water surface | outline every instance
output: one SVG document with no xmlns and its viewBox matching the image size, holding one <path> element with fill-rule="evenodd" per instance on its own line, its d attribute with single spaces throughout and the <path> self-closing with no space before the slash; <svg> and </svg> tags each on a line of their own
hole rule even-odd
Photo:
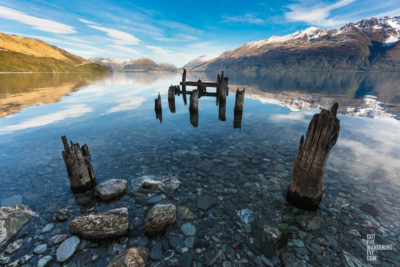
<svg viewBox="0 0 400 267">
<path fill-rule="evenodd" d="M 226 121 L 219 121 L 215 98 L 202 97 L 199 103 L 199 124 L 197 128 L 192 126 L 187 106 L 183 105 L 182 96 L 176 96 L 176 114 L 169 111 L 167 97 L 168 86 L 179 83 L 181 74 L 115 73 L 102 79 L 79 76 L 64 79 L 36 74 L 25 74 L 37 83 L 34 88 L 68 88 L 57 93 L 56 100 L 18 102 L 18 108 L 10 110 L 10 97 L 35 91 L 21 79 L 21 87 L 16 82 L 2 83 L 0 130 L 0 200 L 8 205 L 17 199 L 39 214 L 25 229 L 29 236 L 37 234 L 45 224 L 51 222 L 55 211 L 68 205 L 74 206 L 76 216 L 83 212 L 127 206 L 134 226 L 126 240 L 118 241 L 123 246 L 137 245 L 143 238 L 143 225 L 147 210 L 152 206 L 146 200 L 161 195 L 160 202 L 188 207 L 197 216 L 189 222 L 196 226 L 195 247 L 189 249 L 194 261 L 204 262 L 210 253 L 214 255 L 222 254 L 216 264 L 226 261 L 237 262 L 251 266 L 256 264 L 262 254 L 253 242 L 257 235 L 251 227 L 257 218 L 291 233 L 290 239 L 302 239 L 305 247 L 294 247 L 292 241 L 271 260 L 280 262 L 279 255 L 290 255 L 309 264 L 326 265 L 359 260 L 367 264 L 365 239 L 367 234 L 376 234 L 376 243 L 398 245 L 400 213 L 398 196 L 400 192 L 400 124 L 398 117 L 400 94 L 397 86 L 400 79 L 399 73 L 311 74 L 297 73 L 292 74 L 272 73 L 255 76 L 237 76 L 228 73 L 230 90 L 226 107 Z M 310 119 L 321 107 L 329 108 L 335 101 L 339 101 L 340 137 L 330 156 L 325 173 L 325 194 L 319 210 L 315 212 L 305 212 L 287 205 L 284 197 L 289 181 L 300 138 L 306 132 Z M 62 156 L 61 135 L 75 142 L 88 144 L 92 156 L 93 166 L 98 183 L 114 177 L 128 180 L 128 193 L 120 200 L 104 204 L 93 201 L 83 206 L 78 205 L 70 189 Z M 134 180 L 144 175 L 176 177 L 182 184 L 175 192 L 146 192 L 135 189 Z M 78 252 L 73 261 L 102 264 L 108 262 L 116 252 L 110 251 L 111 243 L 96 246 L 88 252 L 84 250 Z M 247 87 L 241 129 L 233 129 L 234 93 L 237 87 Z M 400 258 L 397 250 L 378 252 L 378 264 L 386 263 L 392 267 Z M 219 202 L 205 212 L 196 208 L 198 197 L 211 194 Z M 154 116 L 154 99 L 161 92 L 163 110 L 162 123 Z M 167 239 L 176 234 L 181 238 L 180 224 L 184 221 L 180 218 L 160 240 Z M 192 73 L 187 80 L 215 80 L 214 74 Z M 35 241 L 26 242 L 16 257 L 33 250 Z M 64 232 L 69 223 L 56 224 L 56 230 Z M 0 76 L 2 82 L 15 79 L 5 74 Z M 368 211 L 366 204 L 374 206 L 378 214 Z M 195 254 L 196 247 L 205 248 L 201 254 Z M 316 227 L 309 228 L 305 222 L 311 221 Z M 94 262 L 91 258 L 92 252 L 99 255 Z M 46 90 L 43 94 L 47 96 L 55 90 Z M 242 212 L 249 214 L 246 218 L 239 216 Z M 199 241 L 207 240 L 207 247 Z M 151 250 L 152 242 L 145 245 Z"/>
</svg>

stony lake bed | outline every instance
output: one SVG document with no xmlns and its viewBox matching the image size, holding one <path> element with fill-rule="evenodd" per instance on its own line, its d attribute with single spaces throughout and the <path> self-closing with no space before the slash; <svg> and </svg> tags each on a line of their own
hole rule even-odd
<svg viewBox="0 0 400 267">
<path fill-rule="evenodd" d="M 292 99 L 269 99 L 268 90 L 257 92 L 255 86 L 232 81 L 231 90 L 238 84 L 250 89 L 246 96 L 241 129 L 233 129 L 234 90 L 227 98 L 226 121 L 219 121 L 214 98 L 200 98 L 199 125 L 196 129 L 191 125 L 187 106 L 177 97 L 176 114 L 169 113 L 166 93 L 169 85 L 178 83 L 180 76 L 173 74 L 114 74 L 84 87 L 56 103 L 28 108 L 0 119 L 0 198 L 2 207 L 18 204 L 26 205 L 30 211 L 22 218 L 32 217 L 6 246 L 0 256 L 0 264 L 7 266 L 106 266 L 114 261 L 122 254 L 138 259 L 147 259 L 147 266 L 342 266 L 397 266 L 400 261 L 399 243 L 400 215 L 400 203 L 397 196 L 400 190 L 400 145 L 397 140 L 400 133 L 400 124 L 395 113 L 388 113 L 378 96 L 366 95 L 353 101 L 364 101 L 368 112 L 354 111 L 352 116 L 350 107 L 346 106 L 338 116 L 341 122 L 341 131 L 337 145 L 333 148 L 325 172 L 325 194 L 319 209 L 315 211 L 304 211 L 288 204 L 285 197 L 301 135 L 305 134 L 312 115 L 319 112 L 317 104 L 324 106 L 335 101 L 351 103 L 352 96 L 330 95 L 306 101 L 308 96 L 300 93 Z M 101 195 L 92 192 L 73 194 L 70 189 L 62 155 L 61 135 L 65 135 L 72 141 L 89 146 L 98 185 L 111 179 L 124 179 L 126 188 L 117 199 L 101 201 Z M 96 240 L 96 236 L 83 237 L 79 230 L 72 231 L 81 238 L 71 234 L 70 224 L 76 217 L 116 210 L 116 224 L 122 229 L 128 226 L 128 231 L 119 237 Z M 176 216 L 163 231 L 154 235 L 146 234 L 146 218 L 151 209 L 169 204 L 175 207 Z M 367 258 L 368 239 L 374 234 L 374 244 L 389 245 L 391 250 L 375 251 L 376 260 L 372 261 Z M 162 124 L 154 117 L 154 99 L 161 92 L 163 108 Z M 157 181 L 160 186 L 142 188 L 143 180 Z"/>
</svg>

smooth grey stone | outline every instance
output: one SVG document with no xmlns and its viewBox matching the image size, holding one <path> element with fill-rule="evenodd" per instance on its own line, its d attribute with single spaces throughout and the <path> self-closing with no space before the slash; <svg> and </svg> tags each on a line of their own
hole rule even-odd
<svg viewBox="0 0 400 267">
<path fill-rule="evenodd" d="M 150 204 L 155 204 L 161 201 L 162 199 L 163 201 L 163 196 L 159 195 L 155 195 L 157 196 L 154 196 L 147 200 L 147 203 Z"/>
<path fill-rule="evenodd" d="M 190 253 L 183 253 L 181 257 L 179 259 L 179 266 L 182 267 L 191 267 L 191 265 L 193 257 Z"/>
<path fill-rule="evenodd" d="M 187 236 L 194 236 L 196 232 L 196 230 L 195 226 L 194 226 L 190 223 L 186 223 L 181 226 L 181 231 Z"/>
<path fill-rule="evenodd" d="M 194 244 L 195 240 L 195 238 L 191 236 L 192 237 L 187 237 L 184 242 L 184 245 L 189 248 L 192 248 Z"/>
<path fill-rule="evenodd" d="M 297 247 L 301 248 L 305 246 L 304 245 L 303 241 L 302 241 L 298 239 L 294 239 L 291 241 L 294 246 Z"/>
<path fill-rule="evenodd" d="M 157 261 L 162 259 L 163 254 L 162 251 L 162 246 L 161 242 L 159 242 L 152 246 L 150 253 L 150 259 Z"/>
<path fill-rule="evenodd" d="M 54 224 L 52 223 L 48 223 L 50 224 L 45 225 L 41 232 L 41 234 L 44 234 L 49 232 L 53 230 L 54 226 Z"/>
<path fill-rule="evenodd" d="M 43 254 L 47 249 L 47 244 L 43 244 L 39 245 L 35 247 L 33 252 L 36 254 Z"/>
<path fill-rule="evenodd" d="M 171 236 L 169 240 L 169 244 L 175 251 L 180 253 L 184 245 L 183 244 L 183 240 L 179 237 L 175 236 Z"/>
<path fill-rule="evenodd" d="M 197 207 L 202 210 L 206 211 L 207 210 L 212 206 L 216 204 L 217 202 L 216 198 L 215 198 L 211 196 L 205 195 L 200 197 L 199 197 L 197 201 Z"/>
<path fill-rule="evenodd" d="M 47 256 L 42 257 L 44 258 L 39 259 L 37 266 L 38 267 L 44 267 L 48 266 L 48 265 L 53 259 L 53 257 L 49 255 Z"/>
<path fill-rule="evenodd" d="M 58 248 L 56 254 L 58 263 L 59 262 L 63 262 L 69 259 L 75 252 L 78 248 L 80 243 L 80 241 L 79 237 L 75 236 L 72 236 L 64 241 Z"/>
</svg>

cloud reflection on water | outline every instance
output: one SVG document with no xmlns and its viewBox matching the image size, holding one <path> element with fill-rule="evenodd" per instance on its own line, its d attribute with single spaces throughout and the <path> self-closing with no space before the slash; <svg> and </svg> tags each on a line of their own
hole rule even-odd
<svg viewBox="0 0 400 267">
<path fill-rule="evenodd" d="M 0 135 L 16 131 L 37 127 L 43 126 L 70 118 L 78 117 L 82 115 L 93 111 L 91 108 L 83 104 L 78 105 L 72 105 L 63 110 L 53 113 L 39 116 L 28 119 L 19 123 L 13 124 L 0 128 Z"/>
</svg>

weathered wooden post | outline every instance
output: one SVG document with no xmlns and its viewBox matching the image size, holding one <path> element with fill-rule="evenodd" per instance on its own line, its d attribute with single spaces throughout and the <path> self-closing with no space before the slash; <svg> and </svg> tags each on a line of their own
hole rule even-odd
<svg viewBox="0 0 400 267">
<path fill-rule="evenodd" d="M 94 187 L 96 183 L 96 179 L 94 173 L 91 161 L 91 156 L 87 145 L 85 143 L 81 148 L 79 143 L 74 144 L 71 140 L 71 147 L 69 146 L 67 141 L 66 136 L 62 136 L 62 141 L 64 145 L 64 150 L 62 153 L 68 176 L 70 183 L 71 190 L 74 192 L 82 192 L 90 189 Z"/>
<path fill-rule="evenodd" d="M 193 127 L 197 128 L 198 126 L 198 120 L 199 116 L 198 112 L 190 112 L 190 121 Z"/>
<path fill-rule="evenodd" d="M 219 120 L 224 121 L 226 121 L 226 101 L 223 101 L 219 103 Z"/>
<path fill-rule="evenodd" d="M 156 115 L 156 119 L 160 120 L 160 124 L 162 121 L 162 111 L 161 98 L 160 93 L 158 93 L 158 97 L 155 100 L 155 107 L 154 107 Z"/>
<path fill-rule="evenodd" d="M 196 89 L 191 92 L 190 99 L 190 105 L 189 109 L 190 113 L 197 113 L 198 111 L 199 94 L 199 91 Z"/>
<path fill-rule="evenodd" d="M 224 72 L 222 72 L 221 75 L 220 79 L 219 88 L 218 96 L 220 101 L 226 101 L 226 97 L 228 94 L 229 89 L 228 86 L 228 78 L 226 77 L 224 77 Z"/>
<path fill-rule="evenodd" d="M 241 129 L 242 119 L 242 113 L 243 115 L 242 111 L 234 111 L 234 120 L 233 125 L 234 129 L 239 128 L 237 129 Z"/>
<path fill-rule="evenodd" d="M 182 91 L 185 92 L 186 92 L 186 83 L 185 85 L 186 79 L 186 69 L 183 70 L 182 79 L 182 84 L 183 82 L 182 87 Z"/>
<path fill-rule="evenodd" d="M 176 112 L 175 107 L 175 98 L 176 90 L 176 86 L 170 86 L 168 92 L 168 100 L 170 112 L 174 113 Z"/>
<path fill-rule="evenodd" d="M 241 91 L 238 89 L 237 88 L 235 99 L 235 104 L 234 111 L 237 112 L 241 112 L 243 111 L 244 99 L 245 89 L 244 87 L 242 91 Z"/>
<path fill-rule="evenodd" d="M 331 148 L 335 145 L 339 135 L 340 127 L 340 121 L 336 117 L 338 109 L 338 103 L 335 103 L 330 110 L 323 109 L 320 113 L 314 115 L 310 123 L 304 140 L 304 134 L 301 138 L 299 148 L 294 165 L 291 181 L 287 193 L 287 198 L 288 202 L 297 207 L 305 209 L 317 209 L 322 199 L 324 189 L 323 180 L 325 167 Z"/>
</svg>

